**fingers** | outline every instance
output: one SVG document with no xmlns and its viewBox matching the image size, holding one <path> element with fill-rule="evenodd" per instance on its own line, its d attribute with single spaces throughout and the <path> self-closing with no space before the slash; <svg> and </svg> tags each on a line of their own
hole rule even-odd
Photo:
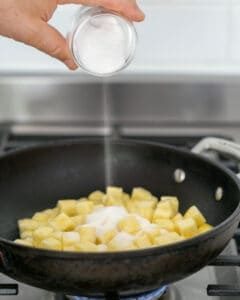
<svg viewBox="0 0 240 300">
<path fill-rule="evenodd" d="M 65 38 L 54 28 L 46 23 L 42 21 L 35 21 L 34 26 L 37 29 L 34 35 L 34 29 L 31 34 L 28 34 L 28 38 L 22 41 L 36 48 L 57 59 L 61 61 L 71 70 L 75 70 L 77 67 L 73 60 Z"/>
<path fill-rule="evenodd" d="M 138 6 L 136 2 L 136 0 L 58 0 L 59 5 L 60 4 L 71 4 L 69 3 L 77 4 L 81 4 L 91 6 L 101 6 L 107 9 L 112 10 L 116 12 L 121 14 L 127 18 L 133 21 L 143 21 L 145 17 L 144 13 L 141 10 Z"/>
</svg>

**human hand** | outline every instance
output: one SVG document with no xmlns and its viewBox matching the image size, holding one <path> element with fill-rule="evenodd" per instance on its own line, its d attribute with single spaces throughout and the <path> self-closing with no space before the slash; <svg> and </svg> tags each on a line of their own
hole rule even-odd
<svg viewBox="0 0 240 300">
<path fill-rule="evenodd" d="M 91 6 L 101 6 L 119 13 L 133 21 L 141 21 L 144 19 L 144 15 L 137 5 L 135 0 L 0 0 L 0 35 L 8 37 L 34 47 L 59 60 L 66 64 L 68 68 L 73 70 L 77 68 L 77 67 L 73 60 L 66 40 L 57 29 L 48 24 L 58 5 L 65 4 L 79 4 Z"/>
</svg>

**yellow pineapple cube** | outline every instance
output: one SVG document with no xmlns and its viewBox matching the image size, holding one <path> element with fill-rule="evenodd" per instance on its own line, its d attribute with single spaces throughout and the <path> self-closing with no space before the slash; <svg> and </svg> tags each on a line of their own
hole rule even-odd
<svg viewBox="0 0 240 300">
<path fill-rule="evenodd" d="M 99 244 L 98 246 L 97 244 L 97 251 L 100 252 L 107 252 L 108 250 L 108 249 L 107 245 L 103 244 Z"/>
<path fill-rule="evenodd" d="M 91 213 L 93 211 L 94 207 L 94 206 L 93 202 L 86 200 L 82 200 L 78 201 L 78 202 L 76 206 L 77 208 L 77 214 L 81 215 L 85 215 Z"/>
<path fill-rule="evenodd" d="M 88 242 L 95 243 L 96 241 L 96 229 L 94 227 L 83 225 L 84 226 L 79 226 L 75 229 L 80 235 L 80 239 L 81 243 L 84 242 Z"/>
<path fill-rule="evenodd" d="M 202 225 L 201 225 L 198 230 L 199 235 L 200 234 L 204 233 L 213 229 L 213 226 L 210 225 L 206 223 Z"/>
<path fill-rule="evenodd" d="M 39 243 L 39 241 L 40 241 L 47 238 L 51 236 L 53 232 L 53 228 L 49 226 L 42 226 L 33 231 L 32 237 L 33 237 L 34 242 Z"/>
<path fill-rule="evenodd" d="M 122 200 L 123 193 L 123 189 L 119 187 L 117 187 L 109 186 L 108 188 L 107 186 L 106 192 L 107 196 L 114 199 L 118 200 Z"/>
<path fill-rule="evenodd" d="M 183 215 L 181 213 L 177 213 L 172 219 L 173 222 L 180 220 L 184 219 L 183 218 Z"/>
<path fill-rule="evenodd" d="M 39 227 L 39 222 L 35 221 L 37 220 L 27 219 L 22 219 L 18 221 L 18 224 L 20 232 L 27 231 L 32 231 Z"/>
<path fill-rule="evenodd" d="M 162 196 L 160 200 L 162 201 L 160 202 L 169 202 L 171 205 L 173 209 L 175 214 L 177 214 L 177 213 L 179 209 L 179 201 L 177 197 L 169 196 Z"/>
<path fill-rule="evenodd" d="M 84 241 L 82 242 L 81 242 L 75 246 L 76 251 L 85 252 L 99 252 L 99 249 L 97 245 L 89 241 Z"/>
<path fill-rule="evenodd" d="M 99 191 L 95 191 L 91 193 L 88 197 L 89 201 L 91 201 L 95 204 L 93 205 L 103 204 L 103 200 L 105 195 L 103 192 Z"/>
<path fill-rule="evenodd" d="M 95 211 L 104 207 L 104 205 L 102 204 L 97 204 L 99 205 L 94 205 L 94 207 L 93 211 Z"/>
<path fill-rule="evenodd" d="M 175 232 L 169 232 L 169 233 L 162 235 L 159 236 L 154 239 L 154 245 L 159 245 L 157 246 L 165 245 L 182 241 L 185 239 L 179 235 Z"/>
<path fill-rule="evenodd" d="M 128 235 L 130 234 L 123 232 L 119 232 L 108 244 L 108 249 L 111 251 L 129 250 L 136 248 L 133 241 L 134 240 L 134 236 Z"/>
<path fill-rule="evenodd" d="M 48 219 L 49 219 L 49 215 L 47 213 L 43 212 L 38 212 L 34 214 L 32 218 L 32 220 L 34 220 L 40 223 L 47 223 Z"/>
<path fill-rule="evenodd" d="M 33 232 L 34 231 L 29 230 L 21 232 L 20 237 L 21 235 L 21 239 L 32 238 Z"/>
<path fill-rule="evenodd" d="M 128 216 L 119 221 L 118 225 L 118 229 L 125 232 L 130 233 L 134 233 L 138 232 L 141 228 L 141 227 L 136 217 L 134 216 Z"/>
<path fill-rule="evenodd" d="M 137 234 L 135 239 L 134 242 L 134 243 L 137 247 L 138 248 L 144 248 L 151 247 L 152 245 L 151 241 L 147 234 L 143 232 L 141 232 Z"/>
<path fill-rule="evenodd" d="M 174 231 L 175 231 L 175 225 L 173 221 L 169 219 L 157 219 L 153 221 L 155 222 L 154 223 L 158 225 L 160 227 L 158 228 L 164 229 L 171 232 Z"/>
<path fill-rule="evenodd" d="M 159 236 L 161 234 L 161 230 L 163 230 L 162 228 L 157 225 L 152 225 L 154 226 L 150 226 L 152 227 L 144 231 L 148 236 L 152 244 L 154 241 L 155 237 Z M 167 230 L 166 232 L 168 232 Z"/>
<path fill-rule="evenodd" d="M 206 219 L 205 218 L 198 208 L 195 206 L 193 206 L 189 208 L 186 212 L 184 216 L 184 218 L 190 218 L 194 219 L 197 224 L 198 228 L 199 227 L 205 223 L 206 223 Z"/>
<path fill-rule="evenodd" d="M 147 190 L 141 187 L 135 187 L 137 188 L 133 188 L 132 193 L 132 199 L 137 200 L 151 200 L 152 196 L 152 194 Z"/>
<path fill-rule="evenodd" d="M 196 236 L 198 234 L 198 230 L 197 225 L 194 219 L 190 218 L 185 219 L 179 220 L 175 222 L 176 230 L 179 233 L 183 236 L 187 238 L 190 238 Z"/>
<path fill-rule="evenodd" d="M 136 209 L 136 213 L 143 217 L 144 218 L 150 221 L 151 222 L 153 217 L 154 211 L 154 209 L 150 207 L 149 208 L 139 207 Z"/>
<path fill-rule="evenodd" d="M 59 208 L 60 213 L 64 213 L 69 216 L 75 216 L 77 213 L 77 203 L 79 203 L 75 200 L 71 200 L 73 199 L 69 200 L 59 200 L 58 203 L 57 207 Z"/>
<path fill-rule="evenodd" d="M 106 206 L 124 206 L 124 204 L 122 198 L 117 198 L 113 196 L 109 195 L 107 195 L 105 199 L 105 202 L 104 202 Z"/>
<path fill-rule="evenodd" d="M 62 238 L 63 232 L 59 231 L 54 231 L 51 235 L 51 237 L 56 239 L 62 242 Z"/>
<path fill-rule="evenodd" d="M 127 205 L 130 200 L 131 202 L 129 194 L 123 192 L 122 198 L 122 202 L 125 207 L 127 208 Z"/>
<path fill-rule="evenodd" d="M 83 224 L 85 220 L 85 216 L 81 215 L 79 215 L 71 217 L 71 221 L 73 222 L 74 226 L 75 227 L 76 227 Z"/>
<path fill-rule="evenodd" d="M 63 250 L 65 251 L 69 251 L 73 252 L 77 251 L 77 250 L 75 246 L 76 245 L 70 245 L 66 246 L 63 246 Z"/>
<path fill-rule="evenodd" d="M 125 203 L 126 209 L 127 209 L 129 213 L 135 213 L 137 210 L 136 203 L 137 202 L 130 199 L 129 201 Z"/>
<path fill-rule="evenodd" d="M 72 246 L 80 242 L 80 236 L 78 232 L 72 231 L 70 232 L 63 232 L 62 235 L 62 241 L 63 247 L 70 246 Z"/>
<path fill-rule="evenodd" d="M 73 222 L 69 216 L 68 216 L 64 213 L 60 213 L 59 215 L 54 218 L 54 219 L 50 221 L 50 224 L 55 230 L 60 231 L 68 231 L 74 229 L 75 226 Z"/>
<path fill-rule="evenodd" d="M 40 243 L 39 247 L 46 249 L 53 250 L 62 250 L 62 243 L 58 240 L 52 237 L 48 237 L 50 238 L 43 239 Z"/>
<path fill-rule="evenodd" d="M 21 245 L 28 246 L 32 246 L 32 243 L 28 240 L 18 239 L 17 238 L 14 242 Z"/>
<path fill-rule="evenodd" d="M 98 235 L 97 240 L 98 243 L 107 244 L 115 237 L 117 233 L 118 233 L 116 229 L 110 229 L 108 230 L 107 230 L 100 235 Z"/>
<path fill-rule="evenodd" d="M 43 212 L 48 215 L 48 221 L 50 221 L 56 217 L 59 213 L 59 209 L 58 207 L 54 207 L 56 208 L 46 210 L 44 211 Z"/>
<path fill-rule="evenodd" d="M 176 210 L 175 209 L 170 201 L 161 201 L 163 202 L 159 202 L 156 209 L 155 209 L 153 217 L 153 220 L 158 219 L 169 219 L 173 218 L 176 214 Z"/>
</svg>

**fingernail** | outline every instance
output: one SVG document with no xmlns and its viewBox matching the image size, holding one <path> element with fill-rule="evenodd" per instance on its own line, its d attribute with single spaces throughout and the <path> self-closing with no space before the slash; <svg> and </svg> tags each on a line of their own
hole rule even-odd
<svg viewBox="0 0 240 300">
<path fill-rule="evenodd" d="M 68 59 L 64 61 L 64 64 L 68 66 L 67 67 L 71 70 L 76 70 L 78 67 L 72 59 Z"/>
</svg>

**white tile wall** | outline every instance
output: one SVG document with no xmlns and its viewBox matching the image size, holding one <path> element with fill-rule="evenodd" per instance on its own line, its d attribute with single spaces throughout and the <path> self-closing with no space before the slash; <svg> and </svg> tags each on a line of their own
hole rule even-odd
<svg viewBox="0 0 240 300">
<path fill-rule="evenodd" d="M 135 60 L 128 70 L 128 72 L 153 72 L 164 73 L 168 72 L 177 73 L 191 72 L 195 73 L 202 72 L 221 72 L 240 73 L 240 0 L 138 0 L 146 13 L 146 18 L 145 22 L 136 25 L 139 36 L 139 43 Z M 62 64 L 45 55 L 34 49 L 4 38 L 0 38 L 0 71 L 11 71 L 68 72 Z M 51 23 L 65 34 L 68 30 L 73 16 L 77 6 L 72 5 L 59 8 Z"/>
</svg>

